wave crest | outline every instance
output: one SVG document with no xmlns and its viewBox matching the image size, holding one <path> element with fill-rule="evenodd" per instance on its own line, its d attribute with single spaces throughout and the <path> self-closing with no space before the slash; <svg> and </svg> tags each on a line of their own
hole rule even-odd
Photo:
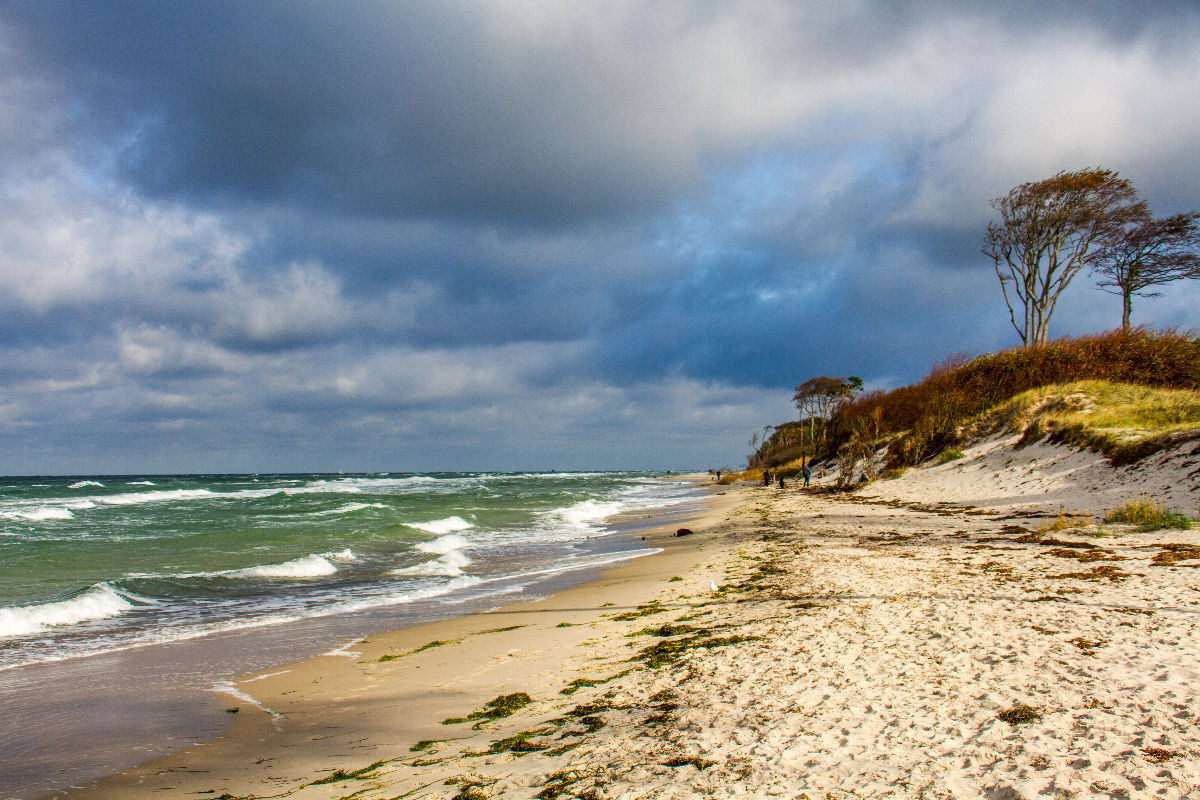
<svg viewBox="0 0 1200 800">
<path fill-rule="evenodd" d="M 403 524 L 409 527 L 430 533 L 441 534 L 447 534 L 474 528 L 474 524 L 465 520 L 459 516 L 452 516 L 447 518 L 424 522 L 408 522 Z"/>
<path fill-rule="evenodd" d="M 76 624 L 118 616 L 136 607 L 131 599 L 147 600 L 122 593 L 106 583 L 98 583 L 77 596 L 69 599 L 34 605 L 0 608 L 0 638 L 27 635 L 40 632 L 52 627 Z"/>
</svg>

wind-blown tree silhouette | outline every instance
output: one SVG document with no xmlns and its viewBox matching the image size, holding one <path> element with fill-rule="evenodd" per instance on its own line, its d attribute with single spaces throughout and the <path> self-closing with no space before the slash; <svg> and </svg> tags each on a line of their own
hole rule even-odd
<svg viewBox="0 0 1200 800">
<path fill-rule="evenodd" d="M 1103 255 L 1093 264 L 1093 271 L 1100 279 L 1097 284 L 1104 290 L 1122 296 L 1122 330 L 1129 330 L 1133 295 L 1154 296 L 1160 293 L 1146 290 L 1181 279 L 1200 278 L 1200 225 L 1200 212 L 1188 212 L 1157 219 L 1146 217 L 1133 221 L 1108 235 L 1103 242 Z"/>
<path fill-rule="evenodd" d="M 982 252 L 992 258 L 1013 326 L 1025 347 L 1046 343 L 1049 322 L 1061 293 L 1082 269 L 1096 265 L 1104 253 L 1104 241 L 1147 214 L 1144 201 L 1139 200 L 1131 183 L 1110 169 L 1092 168 L 1071 172 L 1061 172 L 1048 179 L 1020 184 L 1006 195 L 990 201 L 1002 220 L 989 223 Z"/>
</svg>

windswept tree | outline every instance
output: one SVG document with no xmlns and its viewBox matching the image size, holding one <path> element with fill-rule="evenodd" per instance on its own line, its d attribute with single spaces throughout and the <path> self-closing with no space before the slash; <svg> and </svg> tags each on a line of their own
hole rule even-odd
<svg viewBox="0 0 1200 800">
<path fill-rule="evenodd" d="M 1133 295 L 1154 296 L 1159 293 L 1147 289 L 1182 279 L 1200 278 L 1200 225 L 1200 212 L 1190 212 L 1157 219 L 1146 216 L 1130 223 L 1105 238 L 1103 255 L 1093 266 L 1094 273 L 1100 278 L 1098 285 L 1107 292 L 1121 295 L 1123 300 L 1122 329 L 1129 330 Z"/>
<path fill-rule="evenodd" d="M 1095 265 L 1104 253 L 1103 241 L 1147 213 L 1130 182 L 1111 170 L 1096 168 L 1058 174 L 1045 180 L 1020 184 L 1005 196 L 993 199 L 990 204 L 1001 216 L 1000 222 L 990 222 L 982 252 L 993 259 L 1011 321 L 1025 347 L 1046 342 L 1049 322 L 1061 292 L 1082 269 Z"/>
<path fill-rule="evenodd" d="M 839 406 L 850 400 L 854 394 L 862 389 L 862 379 L 856 376 L 842 377 L 816 376 L 796 387 L 793 399 L 799 412 L 801 421 L 808 419 L 810 434 L 810 442 L 815 445 L 815 420 L 827 421 Z M 824 434 L 824 425 L 822 425 L 822 437 Z"/>
</svg>

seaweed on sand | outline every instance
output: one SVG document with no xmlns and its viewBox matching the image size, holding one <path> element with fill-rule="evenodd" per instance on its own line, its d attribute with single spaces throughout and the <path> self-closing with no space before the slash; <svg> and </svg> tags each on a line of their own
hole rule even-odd
<svg viewBox="0 0 1200 800">
<path fill-rule="evenodd" d="M 1029 723 L 1039 720 L 1042 715 L 1038 708 L 1022 704 L 1018 705 L 999 713 L 998 718 L 1013 725 Z"/>
<path fill-rule="evenodd" d="M 446 725 L 478 720 L 474 727 L 478 728 L 490 721 L 507 717 L 534 701 L 527 693 L 517 692 L 511 694 L 499 696 L 488 702 L 483 709 L 475 711 L 465 717 L 456 717 L 443 720 L 442 724 Z"/>
<path fill-rule="evenodd" d="M 569 696 L 581 689 L 604 684 L 629 674 L 630 670 L 627 669 L 604 678 L 593 679 L 583 678 L 579 678 L 572 681 L 563 689 L 559 693 Z"/>
<path fill-rule="evenodd" d="M 1120 582 L 1130 577 L 1130 573 L 1110 565 L 1105 565 L 1092 568 L 1090 571 L 1084 572 L 1066 573 L 1048 576 L 1052 579 L 1073 579 L 1093 581 L 1107 580 L 1113 582 Z"/>
<path fill-rule="evenodd" d="M 348 780 L 359 779 L 363 779 L 369 777 L 373 777 L 373 773 L 389 761 L 381 760 L 360 769 L 348 772 L 341 769 L 334 770 L 324 778 L 312 782 L 306 785 L 311 786 L 327 784 Z"/>
<path fill-rule="evenodd" d="M 690 649 L 709 649 L 728 646 L 750 641 L 756 641 L 762 638 L 757 636 L 735 636 L 716 637 L 704 632 L 679 639 L 667 639 L 642 649 L 629 660 L 640 661 L 653 670 L 674 663 L 684 656 Z"/>
<path fill-rule="evenodd" d="M 1164 549 L 1153 557 L 1151 565 L 1162 566 L 1176 566 L 1179 561 L 1200 559 L 1200 546 L 1176 543 L 1158 545 Z M 1184 566 L 1196 567 L 1200 565 L 1189 564 Z"/>
</svg>

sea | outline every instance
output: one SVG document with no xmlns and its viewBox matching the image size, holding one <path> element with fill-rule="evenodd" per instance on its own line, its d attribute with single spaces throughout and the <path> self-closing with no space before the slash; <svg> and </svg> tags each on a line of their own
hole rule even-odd
<svg viewBox="0 0 1200 800">
<path fill-rule="evenodd" d="M 653 552 L 636 534 L 639 526 L 694 511 L 703 491 L 692 482 L 639 472 L 158 475 L 0 478 L 0 798 L 34 798 L 121 769 L 216 734 L 224 724 L 215 694 L 232 693 L 235 676 L 323 652 L 342 653 L 352 638 L 514 602 L 583 580 L 605 566 Z"/>
</svg>

